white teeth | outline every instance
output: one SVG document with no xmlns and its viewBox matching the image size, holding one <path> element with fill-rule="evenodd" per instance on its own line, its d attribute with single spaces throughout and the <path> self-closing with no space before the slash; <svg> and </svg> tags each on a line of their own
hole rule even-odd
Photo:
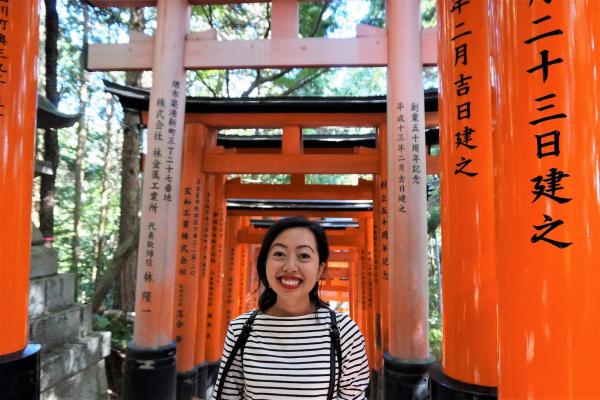
<svg viewBox="0 0 600 400">
<path fill-rule="evenodd" d="M 297 285 L 301 282 L 299 280 L 287 279 L 281 279 L 281 282 L 286 285 L 295 286 L 293 285 Z"/>
</svg>

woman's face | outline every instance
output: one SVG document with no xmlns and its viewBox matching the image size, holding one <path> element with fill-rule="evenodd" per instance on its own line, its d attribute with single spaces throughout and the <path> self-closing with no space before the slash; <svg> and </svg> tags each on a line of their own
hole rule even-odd
<svg viewBox="0 0 600 400">
<path fill-rule="evenodd" d="M 283 301 L 287 303 L 291 301 L 297 301 L 299 306 L 304 306 L 309 299 L 308 294 L 318 280 L 324 265 L 319 265 L 319 258 L 315 236 L 309 229 L 302 227 L 297 227 L 284 230 L 274 240 L 269 251 L 266 263 L 266 274 L 269 285 L 276 293 L 278 302 Z"/>
</svg>

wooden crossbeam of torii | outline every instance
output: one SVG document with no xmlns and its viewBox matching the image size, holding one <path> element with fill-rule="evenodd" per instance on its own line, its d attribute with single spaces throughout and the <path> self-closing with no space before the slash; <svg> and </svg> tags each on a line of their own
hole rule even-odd
<svg viewBox="0 0 600 400">
<path fill-rule="evenodd" d="M 354 186 L 346 185 L 322 185 L 300 184 L 295 183 L 278 185 L 262 184 L 242 184 L 240 178 L 226 181 L 225 193 L 227 198 L 248 199 L 257 199 L 264 198 L 266 193 L 269 199 L 310 199 L 333 200 L 373 200 L 373 191 L 372 182 L 364 180 L 360 180 L 358 185 Z"/>
<path fill-rule="evenodd" d="M 247 40 L 217 40 L 215 31 L 189 33 L 185 39 L 184 68 L 191 70 L 243 68 L 280 68 L 348 66 L 386 66 L 388 62 L 388 50 L 387 37 L 385 29 L 364 25 L 357 25 L 357 34 L 355 38 L 298 38 L 298 9 L 297 0 L 279 0 L 272 3 L 272 35 L 271 39 Z M 130 43 L 120 44 L 89 44 L 87 68 L 92 71 L 129 70 L 152 70 L 154 37 L 137 34 Z M 437 65 L 437 29 L 429 28 L 421 32 L 422 50 L 422 64 L 427 65 Z M 91 3 L 100 7 L 132 7 L 155 6 L 157 0 L 92 0 Z M 244 3 L 244 1 L 226 0 L 189 0 L 190 5 Z"/>
</svg>

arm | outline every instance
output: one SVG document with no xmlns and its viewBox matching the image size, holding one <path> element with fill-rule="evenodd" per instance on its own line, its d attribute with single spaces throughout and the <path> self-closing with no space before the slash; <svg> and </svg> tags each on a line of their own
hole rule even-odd
<svg viewBox="0 0 600 400">
<path fill-rule="evenodd" d="M 223 391 L 222 394 L 222 400 L 241 400 L 243 395 L 243 385 L 244 381 L 241 360 L 241 354 L 239 351 L 225 378 Z M 223 353 L 216 382 L 212 394 L 212 399 L 216 400 L 217 391 L 221 380 L 224 367 L 237 340 L 241 331 L 241 329 L 234 330 L 230 322 L 227 332 L 224 344 Z"/>
<path fill-rule="evenodd" d="M 340 385 L 338 395 L 340 399 L 348 400 L 353 399 L 365 399 L 365 392 L 369 384 L 370 377 L 368 360 L 366 355 L 365 342 L 363 337 L 355 322 L 345 315 L 340 318 L 339 324 L 341 340 L 342 354 L 342 363 Z"/>
</svg>

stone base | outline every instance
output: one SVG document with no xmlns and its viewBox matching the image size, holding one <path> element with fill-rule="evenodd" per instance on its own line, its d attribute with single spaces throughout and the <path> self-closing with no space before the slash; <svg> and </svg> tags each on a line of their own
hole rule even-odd
<svg viewBox="0 0 600 400">
<path fill-rule="evenodd" d="M 97 363 L 92 365 L 75 375 L 42 392 L 40 400 L 65 400 L 69 399 L 92 400 L 106 400 L 110 398 L 107 392 L 107 385 L 105 369 L 105 362 L 103 359 Z"/>
</svg>

